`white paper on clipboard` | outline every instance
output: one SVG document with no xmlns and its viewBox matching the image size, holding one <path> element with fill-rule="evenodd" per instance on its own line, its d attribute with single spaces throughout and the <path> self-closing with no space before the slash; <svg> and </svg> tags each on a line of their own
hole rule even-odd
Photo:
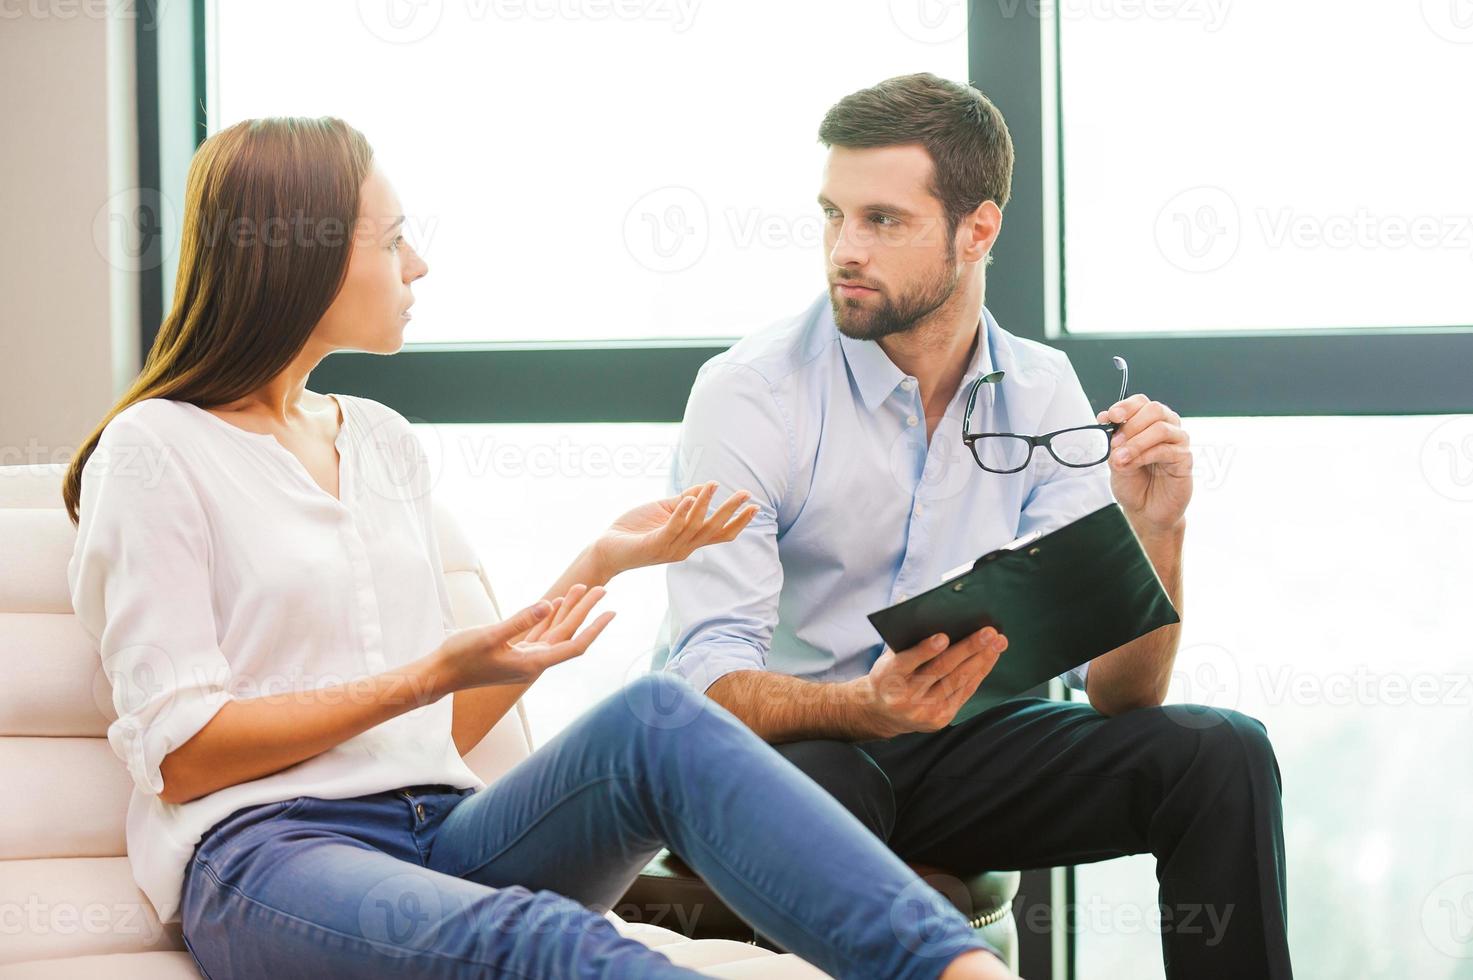
<svg viewBox="0 0 1473 980">
<path fill-rule="evenodd" d="M 1042 531 L 1036 530 L 1017 538 L 995 550 L 1016 550 L 1026 546 L 1042 536 Z M 941 580 L 942 583 L 970 571 L 976 564 L 975 559 L 950 570 L 944 574 Z"/>
</svg>

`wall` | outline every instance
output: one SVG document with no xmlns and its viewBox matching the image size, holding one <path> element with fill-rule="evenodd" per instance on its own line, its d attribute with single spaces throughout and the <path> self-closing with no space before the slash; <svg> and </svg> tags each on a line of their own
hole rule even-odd
<svg viewBox="0 0 1473 980">
<path fill-rule="evenodd" d="M 0 182 L 0 212 L 5 219 L 0 256 L 0 465 L 64 460 L 95 425 L 137 370 L 137 261 L 130 258 L 136 181 L 136 125 L 132 19 L 128 13 L 107 17 L 102 3 L 27 0 L 0 5 Z"/>
</svg>

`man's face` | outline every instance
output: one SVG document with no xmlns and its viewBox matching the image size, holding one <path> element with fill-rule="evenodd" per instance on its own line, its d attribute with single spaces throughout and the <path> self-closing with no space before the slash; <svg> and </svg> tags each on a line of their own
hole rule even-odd
<svg viewBox="0 0 1473 980">
<path fill-rule="evenodd" d="M 929 190 L 933 164 L 926 150 L 918 145 L 860 149 L 835 147 L 829 152 L 818 202 L 824 213 L 828 282 L 836 323 L 841 332 L 855 339 L 874 340 L 910 329 L 952 297 L 960 277 L 955 248 L 940 202 Z"/>
</svg>

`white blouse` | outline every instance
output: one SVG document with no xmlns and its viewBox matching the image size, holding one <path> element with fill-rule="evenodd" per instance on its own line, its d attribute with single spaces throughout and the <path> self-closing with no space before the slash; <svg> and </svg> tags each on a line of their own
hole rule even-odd
<svg viewBox="0 0 1473 980">
<path fill-rule="evenodd" d="M 163 922 L 176 921 L 185 868 L 204 832 L 239 808 L 304 796 L 345 798 L 419 784 L 485 787 L 460 757 L 451 737 L 452 697 L 412 710 L 286 769 L 176 805 L 161 802 L 161 759 L 204 727 L 226 701 L 340 684 L 402 665 L 430 653 L 455 626 L 432 519 L 429 468 L 415 433 L 400 414 L 369 398 L 335 395 L 344 419 L 336 442 L 340 460 L 340 500 L 320 488 L 297 457 L 271 435 L 250 432 L 188 402 L 152 398 L 133 404 L 111 420 L 83 470 L 78 534 L 67 572 L 74 611 L 97 641 L 118 716 L 106 736 L 136 783 L 128 806 L 126 839 L 133 875 Z"/>
</svg>

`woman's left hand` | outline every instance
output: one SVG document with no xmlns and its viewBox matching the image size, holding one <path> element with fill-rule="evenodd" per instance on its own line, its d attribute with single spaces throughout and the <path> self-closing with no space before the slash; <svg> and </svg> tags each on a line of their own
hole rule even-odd
<svg viewBox="0 0 1473 980">
<path fill-rule="evenodd" d="M 682 561 L 702 546 L 733 541 L 759 511 L 756 504 L 741 507 L 752 496 L 746 490 L 733 493 L 721 506 L 706 516 L 718 483 L 710 482 L 687 489 L 677 496 L 644 504 L 619 517 L 596 542 L 600 563 L 610 575 L 640 567 Z"/>
</svg>

